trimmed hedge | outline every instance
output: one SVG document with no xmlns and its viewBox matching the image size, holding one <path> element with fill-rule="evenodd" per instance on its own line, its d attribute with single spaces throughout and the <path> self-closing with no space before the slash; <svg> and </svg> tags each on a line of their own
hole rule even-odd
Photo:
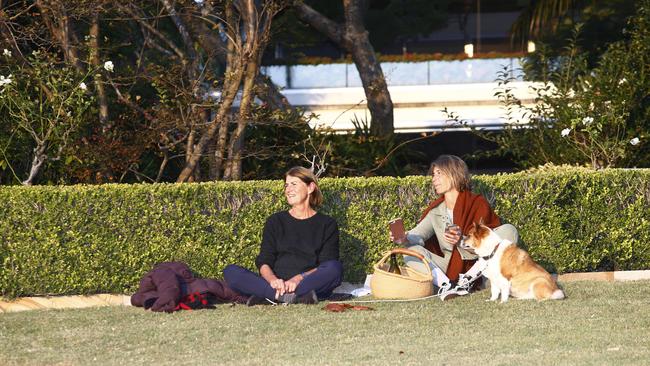
<svg viewBox="0 0 650 366">
<path fill-rule="evenodd" d="M 237 263 L 253 269 L 265 218 L 275 211 L 286 209 L 280 181 L 250 181 L 182 184 L 73 186 L 0 187 L 0 294 L 9 297 L 40 294 L 82 294 L 102 292 L 127 293 L 135 290 L 142 275 L 156 263 L 171 260 L 185 261 L 202 277 L 219 277 L 226 264 Z M 548 270 L 560 273 L 577 271 L 650 269 L 650 170 L 619 170 L 593 171 L 577 168 L 545 168 L 540 170 L 504 175 L 473 177 L 474 190 L 485 195 L 502 218 L 518 227 L 524 246 Z M 321 185 L 325 198 L 324 212 L 337 218 L 341 233 L 341 255 L 345 268 L 345 280 L 361 282 L 379 256 L 392 245 L 388 242 L 387 223 L 391 218 L 402 216 L 408 229 L 412 227 L 432 195 L 429 177 L 323 179 Z"/>
</svg>

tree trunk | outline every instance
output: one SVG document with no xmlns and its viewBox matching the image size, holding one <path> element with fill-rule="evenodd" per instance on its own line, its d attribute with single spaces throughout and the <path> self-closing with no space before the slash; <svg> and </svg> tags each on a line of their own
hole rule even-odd
<svg viewBox="0 0 650 366">
<path fill-rule="evenodd" d="M 231 137 L 231 141 L 228 153 L 229 160 L 228 164 L 228 168 L 224 174 L 224 180 L 240 180 L 242 175 L 241 158 L 241 153 L 244 146 L 244 135 L 246 127 L 250 120 L 253 100 L 254 98 L 254 87 L 259 67 L 257 60 L 250 60 L 247 64 L 242 91 L 242 95 L 239 112 L 237 126 Z"/>
<path fill-rule="evenodd" d="M 294 6 L 300 19 L 314 28 L 351 54 L 360 76 L 367 100 L 367 106 L 371 115 L 371 133 L 376 136 L 388 136 L 394 132 L 393 105 L 381 67 L 373 48 L 369 41 L 368 34 L 364 26 L 363 17 L 367 2 L 363 0 L 344 0 L 345 25 L 335 23 L 301 1 L 296 2 Z"/>
<path fill-rule="evenodd" d="M 177 182 L 186 182 L 193 172 L 205 148 L 216 140 L 214 169 L 217 177 L 222 168 L 225 152 L 227 136 L 229 112 L 240 85 L 242 75 L 241 64 L 236 56 L 236 49 L 235 44 L 240 37 L 236 36 L 229 39 L 226 68 L 223 85 L 219 108 L 208 128 L 197 145 L 193 154 L 187 157 L 185 166 L 177 178 Z M 235 17 L 231 4 L 226 5 L 226 22 L 229 24 L 235 24 Z"/>
<path fill-rule="evenodd" d="M 259 70 L 259 66 L 261 62 L 261 55 L 266 46 L 270 29 L 270 19 L 266 19 L 266 24 L 264 17 L 259 17 L 254 0 L 246 0 L 240 10 L 245 26 L 244 28 L 246 33 L 242 57 L 245 64 L 243 79 L 242 96 L 239 110 L 237 126 L 231 137 L 230 145 L 228 151 L 228 166 L 224 174 L 224 180 L 240 180 L 242 175 L 241 158 L 242 150 L 244 146 L 244 135 L 246 127 L 250 121 L 252 108 L 252 104 L 254 100 L 254 87 Z"/>
<path fill-rule="evenodd" d="M 218 133 L 215 143 L 215 149 L 213 158 L 214 160 L 214 168 L 217 173 L 215 179 L 219 179 L 222 170 L 224 166 L 228 131 L 230 120 L 232 117 L 229 113 L 224 120 L 220 121 Z"/>
<path fill-rule="evenodd" d="M 367 106 L 371 115 L 371 124 L 370 126 L 371 134 L 375 136 L 387 136 L 392 134 L 394 130 L 394 125 L 393 106 L 382 69 L 373 49 L 369 42 L 367 32 L 363 31 L 362 33 L 352 31 L 345 34 L 355 52 L 351 52 L 353 60 L 359 73 L 365 93 L 367 101 Z"/>
<path fill-rule="evenodd" d="M 225 63 L 226 67 L 224 87 L 229 82 L 231 78 L 235 76 L 234 72 L 236 69 L 240 83 L 243 73 L 243 67 L 240 58 L 241 54 L 239 53 L 241 40 L 238 32 L 236 37 L 228 42 L 226 48 Z M 220 175 L 226 164 L 226 154 L 227 140 L 230 121 L 232 117 L 228 112 L 219 123 L 214 156 L 214 163 L 215 169 Z M 226 24 L 237 24 L 236 16 L 231 5 L 226 8 Z M 237 48 L 235 43 L 238 43 Z M 237 88 L 240 88 L 238 83 Z"/>
<path fill-rule="evenodd" d="M 177 178 L 177 182 L 186 182 L 193 173 L 203 153 L 210 142 L 214 139 L 222 124 L 227 124 L 227 117 L 235 97 L 241 81 L 241 71 L 237 72 L 234 72 L 239 75 L 234 75 L 233 80 L 230 81 L 230 85 L 227 86 L 228 90 L 222 94 L 222 103 L 215 117 L 204 134 L 201 137 L 198 143 L 194 148 L 192 153 L 187 160 L 185 166 Z M 221 145 L 218 143 L 217 148 Z M 224 129 L 228 129 L 226 125 Z"/>
<path fill-rule="evenodd" d="M 196 131 L 191 127 L 187 139 L 185 155 L 186 165 L 192 160 L 195 153 L 195 145 Z M 186 182 L 191 182 L 195 181 L 195 171 L 198 169 L 195 167 L 192 171 L 187 178 Z"/>
<path fill-rule="evenodd" d="M 163 175 L 165 169 L 169 161 L 169 150 L 165 148 L 166 149 L 162 149 L 163 155 L 163 160 L 160 165 L 159 168 L 158 173 L 154 182 L 155 183 L 159 183 Z"/>
<path fill-rule="evenodd" d="M 193 36 L 209 56 L 208 58 L 214 57 L 218 63 L 225 66 L 227 57 L 227 47 L 217 33 L 213 30 L 204 22 L 194 22 L 186 21 L 189 27 Z M 286 99 L 268 77 L 258 73 L 255 82 L 255 88 L 256 95 L 260 100 L 271 108 L 285 111 L 291 109 L 291 106 Z"/>
<path fill-rule="evenodd" d="M 210 142 L 213 141 L 219 131 L 219 138 L 217 141 L 217 150 L 216 154 L 221 154 L 222 158 L 225 154 L 225 140 L 227 137 L 227 128 L 228 116 L 241 82 L 243 72 L 241 62 L 233 54 L 232 61 L 228 63 L 225 76 L 219 109 L 213 120 L 193 150 L 192 154 L 187 159 L 185 166 L 177 178 L 177 182 L 186 182 L 192 174 L 199 161 L 201 156 Z"/>
<path fill-rule="evenodd" d="M 99 119 L 103 132 L 107 132 L 110 128 L 108 121 L 109 114 L 108 111 L 108 102 L 102 78 L 101 73 L 97 72 L 94 75 L 94 85 L 98 96 L 99 112 Z M 99 11 L 95 11 L 92 16 L 91 24 L 89 32 L 90 37 L 89 42 L 90 62 L 92 66 L 96 68 L 100 67 L 99 46 L 99 37 L 100 33 L 99 20 Z"/>
<path fill-rule="evenodd" d="M 63 51 L 64 56 L 67 62 L 75 67 L 80 73 L 84 73 L 84 68 L 79 58 L 77 50 L 77 45 L 75 41 L 77 38 L 72 29 L 71 23 L 64 6 L 59 0 L 37 0 L 36 3 L 40 10 L 42 18 L 53 37 L 59 44 L 59 46 Z"/>
<path fill-rule="evenodd" d="M 34 158 L 33 158 L 28 178 L 21 183 L 27 187 L 33 185 L 35 179 L 39 173 L 43 165 L 47 159 L 47 155 L 45 154 L 46 150 L 46 144 L 47 143 L 43 142 L 38 144 L 34 149 Z"/>
<path fill-rule="evenodd" d="M 215 117 L 200 140 L 179 176 L 177 182 L 185 182 L 197 165 L 201 156 L 208 146 L 217 138 L 214 156 L 215 160 L 213 170 L 219 170 L 223 167 L 225 152 L 228 147 L 229 166 L 224 173 L 224 179 L 241 179 L 241 150 L 243 143 L 244 130 L 250 118 L 250 114 L 254 97 L 254 87 L 262 53 L 268 40 L 270 33 L 271 18 L 280 10 L 280 5 L 272 1 L 263 1 L 259 9 L 256 0 L 243 0 L 238 2 L 227 2 L 225 10 L 228 33 L 228 38 L 226 60 L 226 68 L 219 108 Z M 244 80 L 238 123 L 228 143 L 228 119 L 233 101 L 244 78 Z"/>
</svg>

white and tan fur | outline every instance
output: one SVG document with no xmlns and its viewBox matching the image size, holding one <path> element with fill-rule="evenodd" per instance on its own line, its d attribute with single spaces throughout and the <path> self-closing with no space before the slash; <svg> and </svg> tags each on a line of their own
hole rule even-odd
<svg viewBox="0 0 650 366">
<path fill-rule="evenodd" d="M 472 250 L 481 257 L 488 258 L 488 265 L 482 274 L 490 280 L 491 288 L 491 294 L 490 301 L 495 301 L 500 296 L 502 303 L 507 301 L 510 296 L 520 299 L 535 299 L 539 300 L 554 299 L 564 299 L 564 292 L 558 288 L 557 284 L 548 272 L 534 261 L 527 252 L 508 240 L 503 240 L 493 231 L 483 224 L 474 223 L 470 229 L 467 238 L 462 245 L 465 249 Z"/>
</svg>

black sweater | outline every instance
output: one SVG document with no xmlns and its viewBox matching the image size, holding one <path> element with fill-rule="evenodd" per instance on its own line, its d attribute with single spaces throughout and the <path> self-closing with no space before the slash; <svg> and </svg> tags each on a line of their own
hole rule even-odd
<svg viewBox="0 0 650 366">
<path fill-rule="evenodd" d="M 288 211 L 281 211 L 270 216 L 267 220 L 264 228 L 261 249 L 256 261 L 258 269 L 264 264 L 269 265 L 277 277 L 287 280 L 296 275 L 314 268 L 324 261 L 339 259 L 339 231 L 336 221 L 331 217 L 317 212 L 314 216 L 303 220 L 297 219 L 290 215 Z"/>
</svg>

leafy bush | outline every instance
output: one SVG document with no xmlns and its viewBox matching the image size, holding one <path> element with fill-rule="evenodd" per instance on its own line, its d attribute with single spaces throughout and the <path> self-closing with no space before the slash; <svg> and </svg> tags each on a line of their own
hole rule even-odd
<svg viewBox="0 0 650 366">
<path fill-rule="evenodd" d="M 0 292 L 5 296 L 44 294 L 72 294 L 134 291 L 141 276 L 156 263 L 171 260 L 185 261 L 202 277 L 220 277 L 226 264 L 237 263 L 253 269 L 265 218 L 275 211 L 286 209 L 280 180 L 186 184 L 70 186 L 0 187 Z M 546 167 L 534 171 L 505 175 L 473 177 L 474 188 L 488 198 L 502 218 L 518 227 L 524 245 L 546 268 L 559 273 L 575 271 L 650 269 L 650 170 L 613 170 L 593 171 L 585 169 Z M 394 217 L 403 217 L 407 228 L 413 227 L 431 197 L 429 177 L 412 176 L 404 178 L 324 178 L 321 185 L 326 199 L 322 211 L 337 218 L 341 234 L 341 257 L 345 267 L 345 281 L 362 281 L 383 252 L 391 247 L 387 232 L 387 222 Z"/>
<path fill-rule="evenodd" d="M 392 134 L 384 137 L 373 136 L 370 131 L 370 124 L 366 119 L 355 118 L 351 121 L 355 128 L 354 132 L 342 134 L 330 129 L 320 128 L 313 131 L 310 138 L 310 142 L 317 141 L 318 143 L 311 143 L 311 149 L 305 154 L 314 153 L 326 164 L 325 174 L 332 177 L 373 176 L 403 176 L 417 174 L 426 170 L 429 162 L 424 154 L 410 149 L 406 146 L 410 140 L 400 142 L 396 135 Z"/>
<path fill-rule="evenodd" d="M 38 172 L 45 166 L 63 159 L 67 165 L 74 157 L 69 154 L 70 146 L 87 121 L 93 100 L 92 96 L 87 92 L 88 75 L 80 75 L 74 68 L 64 65 L 56 56 L 45 51 L 35 51 L 27 57 L 29 64 L 23 63 L 13 57 L 10 51 L 5 49 L 0 59 L 6 59 L 0 65 L 0 131 L 0 150 L 4 151 L 0 158 L 0 179 L 3 170 L 11 170 L 13 181 L 20 181 L 24 179 L 23 184 L 32 184 Z M 25 153 L 25 142 L 33 152 L 31 163 L 24 160 L 30 156 Z M 17 155 L 7 155 L 4 150 L 17 151 Z"/>
<path fill-rule="evenodd" d="M 481 177 L 480 183 L 501 217 L 515 225 L 520 232 L 523 246 L 527 247 L 531 255 L 549 270 L 560 273 L 585 271 L 650 269 L 650 205 L 650 171 L 611 169 L 596 171 L 584 168 L 573 168 L 545 166 L 540 168 L 515 174 Z"/>
<path fill-rule="evenodd" d="M 577 26 L 573 37 L 561 56 L 549 57 L 544 46 L 537 56 L 525 65 L 529 75 L 541 81 L 541 86 L 535 87 L 536 105 L 527 108 L 515 97 L 509 84 L 512 80 L 508 69 L 500 73 L 497 80 L 500 87 L 497 94 L 506 110 L 506 124 L 503 131 L 498 133 L 477 132 L 482 136 L 497 143 L 499 147 L 497 154 L 512 156 L 517 163 L 525 168 L 547 163 L 588 165 L 596 169 L 608 167 L 650 167 L 650 98 L 650 1 L 641 1 L 637 14 L 629 22 L 626 32 L 626 39 L 609 45 L 606 51 L 600 56 L 597 67 L 591 69 L 588 62 L 589 53 L 578 47 L 581 27 Z M 451 119 L 460 120 L 459 116 L 452 115 Z M 528 123 L 523 123 L 522 116 L 527 119 Z"/>
</svg>

